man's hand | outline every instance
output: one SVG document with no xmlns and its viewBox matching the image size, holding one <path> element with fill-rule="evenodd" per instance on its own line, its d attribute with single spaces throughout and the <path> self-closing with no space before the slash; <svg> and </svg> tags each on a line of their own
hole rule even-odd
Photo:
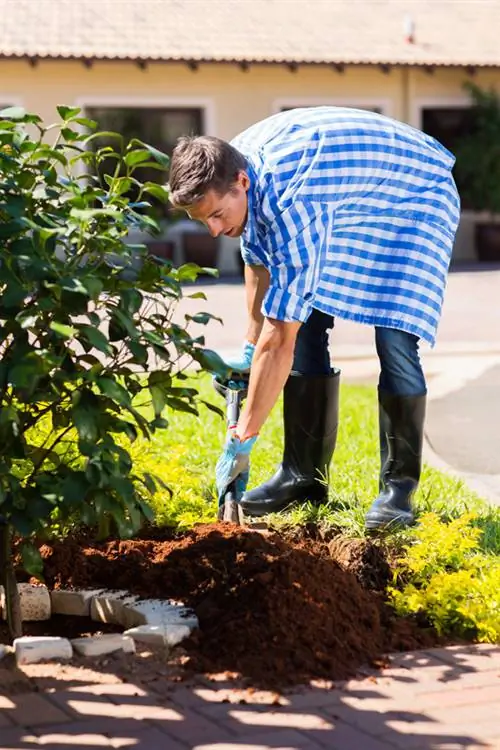
<svg viewBox="0 0 500 750">
<path fill-rule="evenodd" d="M 229 430 L 223 452 L 218 461 L 216 467 L 216 483 L 219 506 L 223 503 L 225 494 L 232 482 L 235 482 L 235 499 L 239 502 L 246 489 L 249 476 L 249 454 L 258 436 L 254 436 L 242 442 L 240 440 L 233 431 Z"/>
<path fill-rule="evenodd" d="M 251 366 L 253 357 L 255 350 L 255 345 L 248 341 L 245 341 L 243 348 L 239 356 L 232 358 L 224 359 L 224 363 L 232 370 L 240 372 L 248 372 Z"/>
</svg>

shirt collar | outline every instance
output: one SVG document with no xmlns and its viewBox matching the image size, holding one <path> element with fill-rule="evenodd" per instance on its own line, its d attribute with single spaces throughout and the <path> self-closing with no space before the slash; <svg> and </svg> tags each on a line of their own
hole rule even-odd
<svg viewBox="0 0 500 750">
<path fill-rule="evenodd" d="M 260 202 L 260 196 L 258 186 L 256 173 L 253 167 L 247 157 L 247 167 L 246 171 L 248 175 L 250 183 L 247 193 L 247 220 L 241 238 L 246 244 L 259 245 L 258 236 L 258 219 L 257 219 Z"/>
</svg>

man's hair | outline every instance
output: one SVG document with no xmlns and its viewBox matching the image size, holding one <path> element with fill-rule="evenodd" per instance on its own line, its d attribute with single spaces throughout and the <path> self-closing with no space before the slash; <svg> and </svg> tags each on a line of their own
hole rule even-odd
<svg viewBox="0 0 500 750">
<path fill-rule="evenodd" d="M 183 208 L 194 204 L 203 198 L 208 191 L 213 190 L 220 195 L 227 193 L 236 181 L 240 171 L 248 167 L 244 156 L 226 141 L 212 136 L 184 136 L 179 138 L 173 152 L 170 165 L 169 178 L 170 200 L 175 207 Z"/>
</svg>

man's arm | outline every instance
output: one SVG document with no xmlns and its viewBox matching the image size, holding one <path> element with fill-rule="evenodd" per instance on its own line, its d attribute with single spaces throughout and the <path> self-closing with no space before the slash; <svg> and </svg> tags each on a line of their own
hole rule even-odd
<svg viewBox="0 0 500 750">
<path fill-rule="evenodd" d="M 251 370 L 248 397 L 244 408 L 240 416 L 236 432 L 241 441 L 258 434 L 283 388 L 290 373 L 292 365 L 296 338 L 301 322 L 285 322 L 266 318 L 255 351 Z"/>
<path fill-rule="evenodd" d="M 248 327 L 246 340 L 253 344 L 257 343 L 263 326 L 264 318 L 261 312 L 261 306 L 269 285 L 270 278 L 269 273 L 264 266 L 245 265 L 245 283 L 248 317 Z"/>
</svg>

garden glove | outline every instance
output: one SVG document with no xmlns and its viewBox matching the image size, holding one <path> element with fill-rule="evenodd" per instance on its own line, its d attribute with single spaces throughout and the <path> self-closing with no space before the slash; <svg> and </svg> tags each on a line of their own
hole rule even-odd
<svg viewBox="0 0 500 750">
<path fill-rule="evenodd" d="M 254 436 L 242 442 L 238 438 L 233 430 L 229 430 L 226 439 L 224 449 L 218 460 L 216 467 L 216 483 L 219 506 L 224 503 L 224 497 L 230 484 L 235 481 L 234 493 L 236 501 L 239 502 L 246 489 L 249 477 L 249 454 L 258 436 Z"/>
<path fill-rule="evenodd" d="M 223 360 L 230 369 L 241 372 L 249 372 L 255 350 L 255 345 L 245 340 L 241 353 L 235 357 Z"/>
</svg>

